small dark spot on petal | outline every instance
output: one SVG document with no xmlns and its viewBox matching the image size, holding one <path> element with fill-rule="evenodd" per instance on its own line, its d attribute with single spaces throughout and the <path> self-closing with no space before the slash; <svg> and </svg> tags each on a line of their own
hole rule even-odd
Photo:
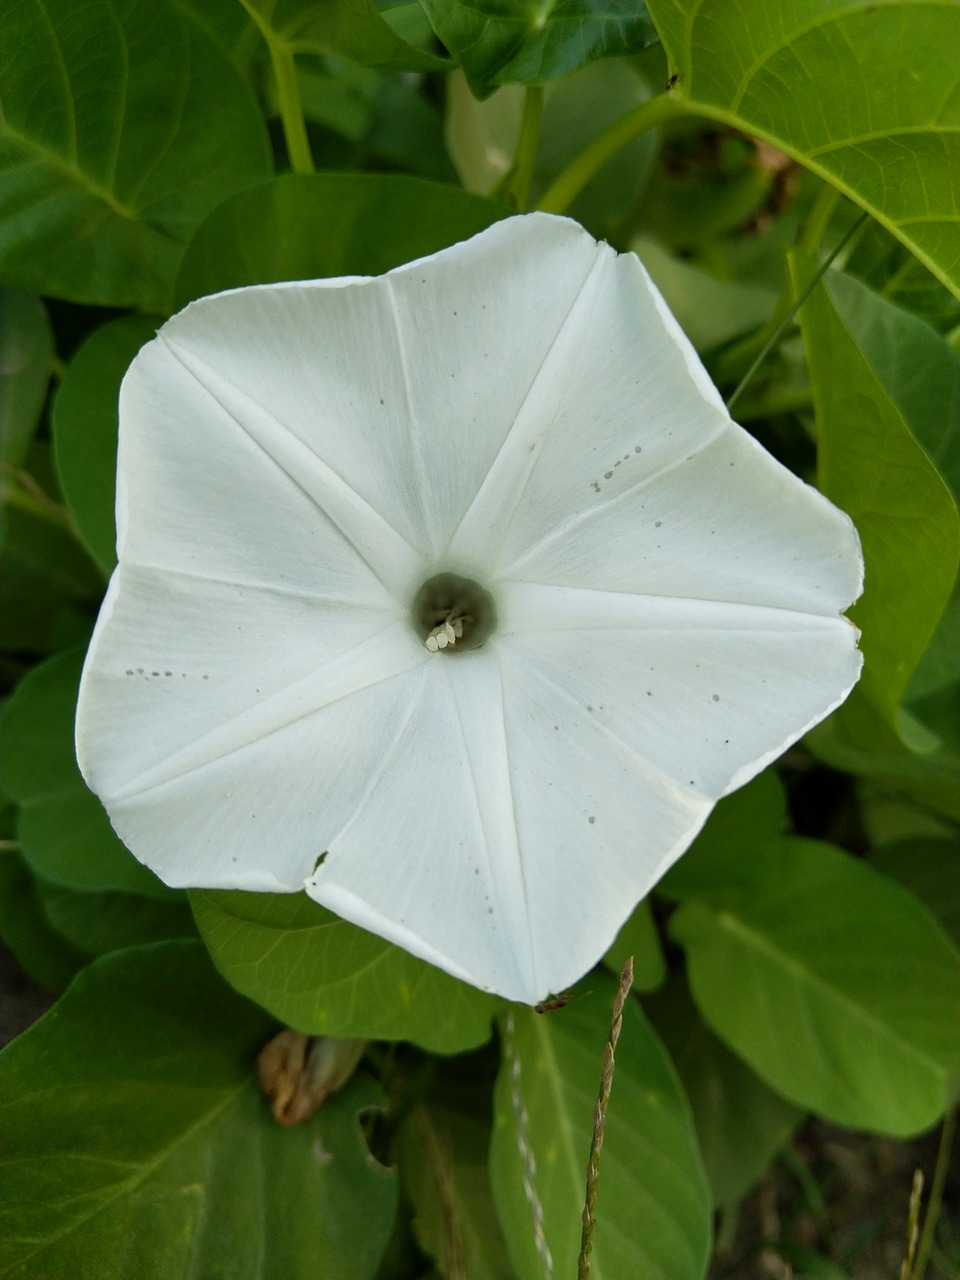
<svg viewBox="0 0 960 1280">
<path fill-rule="evenodd" d="M 127 676 L 131 676 L 135 673 L 133 669 L 127 669 L 125 673 Z"/>
<path fill-rule="evenodd" d="M 655 527 L 661 527 L 662 525 L 662 521 L 655 521 Z"/>
<path fill-rule="evenodd" d="M 612 470 L 605 473 L 604 474 L 604 479 L 608 479 L 612 478 L 613 473 Z"/>
<path fill-rule="evenodd" d="M 719 695 L 713 693 L 712 697 L 712 701 L 717 702 L 720 700 Z"/>
</svg>

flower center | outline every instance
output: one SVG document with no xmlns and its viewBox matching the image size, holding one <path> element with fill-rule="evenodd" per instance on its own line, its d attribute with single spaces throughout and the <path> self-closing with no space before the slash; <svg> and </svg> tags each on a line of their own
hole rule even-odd
<svg viewBox="0 0 960 1280">
<path fill-rule="evenodd" d="M 497 621 L 496 607 L 492 596 L 477 581 L 452 573 L 441 573 L 427 580 L 420 588 L 412 604 L 411 617 L 415 629 L 431 652 L 455 653 L 480 647 L 495 630 Z"/>
</svg>

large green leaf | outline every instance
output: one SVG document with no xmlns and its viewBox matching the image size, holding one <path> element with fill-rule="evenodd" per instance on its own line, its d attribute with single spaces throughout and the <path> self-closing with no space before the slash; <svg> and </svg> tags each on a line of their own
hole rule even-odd
<svg viewBox="0 0 960 1280">
<path fill-rule="evenodd" d="M 670 1060 L 635 1001 L 625 1006 L 602 1157 L 591 1273 L 598 1280 L 643 1276 L 644 1280 L 696 1280 L 704 1274 L 710 1247 L 710 1196 L 687 1104 Z M 539 1280 L 543 1273 L 535 1245 L 532 1211 L 524 1190 L 525 1166 L 519 1145 L 514 1095 L 517 1088 L 526 1116 L 527 1140 L 535 1158 L 537 1195 L 542 1207 L 544 1231 L 558 1277 L 576 1273 L 591 1135 L 616 982 L 596 974 L 589 978 L 589 993 L 574 998 L 565 1008 L 541 1015 L 529 1010 L 514 1009 L 516 1051 L 521 1067 L 517 1086 L 509 1062 L 504 1060 L 495 1089 L 491 1171 L 499 1216 L 517 1274 L 525 1280 Z"/>
<path fill-rule="evenodd" d="M 960 6 L 952 0 L 816 0 L 763 0 L 762 5 L 736 0 L 649 0 L 649 8 L 667 53 L 677 101 L 682 107 L 772 142 L 849 196 L 901 239 L 926 265 L 956 292 L 960 292 L 960 218 L 955 195 L 960 158 Z"/>
<path fill-rule="evenodd" d="M 49 659 L 26 675 L 3 710 L 2 725 L 4 740 L 16 744 L 16 751 L 4 752 L 0 782 L 4 790 L 20 807 L 18 834 L 23 855 L 33 870 L 50 882 L 71 888 L 121 891 L 165 897 L 172 893 L 128 852 L 113 831 L 101 804 L 85 785 L 75 761 L 73 723 L 83 652 L 74 650 Z"/>
<path fill-rule="evenodd" d="M 51 374 L 54 343 L 48 316 L 40 299 L 16 289 L 0 287 L 0 462 L 16 467 L 22 463 L 40 418 Z"/>
<path fill-rule="evenodd" d="M 225 202 L 198 231 L 186 253 L 177 284 L 178 305 L 215 291 L 256 283 L 350 275 L 375 275 L 474 235 L 510 212 L 506 207 L 453 188 L 414 178 L 369 174 L 324 174 L 320 175 L 286 175 Z"/>
<path fill-rule="evenodd" d="M 4 1275 L 13 1280 L 126 1280 L 133 1276 L 204 1280 L 338 1280 L 372 1276 L 388 1239 L 396 1201 L 395 1177 L 372 1162 L 357 1124 L 357 1111 L 380 1104 L 381 1094 L 370 1078 L 357 1078 L 304 1126 L 282 1130 L 271 1118 L 255 1084 L 254 1054 L 271 1033 L 270 1019 L 230 991 L 213 970 L 200 943 L 173 942 L 116 953 L 95 963 L 81 974 L 55 1008 L 0 1056 L 6 1171 Z"/>
<path fill-rule="evenodd" d="M 664 989 L 642 1003 L 674 1062 L 692 1109 L 700 1147 L 717 1207 L 734 1204 L 748 1191 L 803 1116 L 803 1112 L 776 1094 L 709 1030 L 693 1004 L 682 975 L 676 973 Z"/>
<path fill-rule="evenodd" d="M 61 486 L 78 532 L 95 559 L 109 572 L 116 563 L 115 491 L 116 485 L 119 386 L 136 352 L 155 335 L 157 324 L 146 317 L 130 316 L 112 322 L 95 331 L 75 355 L 54 400 L 53 417 L 55 455 Z"/>
<path fill-rule="evenodd" d="M 934 918 L 912 894 L 855 859 L 819 842 L 782 838 L 769 843 L 766 857 L 754 860 L 748 881 L 714 888 L 682 904 L 671 921 L 671 933 L 685 947 L 692 993 L 701 1012 L 713 1031 L 781 1095 L 840 1124 L 900 1136 L 921 1132 L 935 1122 L 951 1102 L 960 1072 L 960 956 Z"/>
<path fill-rule="evenodd" d="M 305 1033 L 364 1039 L 409 1040 L 438 1053 L 453 1053 L 484 1043 L 491 1035 L 491 1019 L 499 1002 L 393 945 L 331 914 L 304 895 L 267 895 L 236 891 L 192 891 L 190 895 L 199 928 L 219 969 L 235 988 L 288 1024 Z"/>
<path fill-rule="evenodd" d="M 851 315 L 850 299 L 866 300 L 860 286 L 838 286 L 827 276 L 802 306 L 801 322 L 816 411 L 818 438 L 818 477 L 821 490 L 853 517 L 862 541 L 866 573 L 864 595 L 850 613 L 863 632 L 864 670 L 860 685 L 841 717 L 851 721 L 861 697 L 909 743 L 917 738 L 899 709 L 907 683 L 932 635 L 952 589 L 960 555 L 960 520 L 950 491 L 915 438 L 903 411 L 919 412 L 916 396 L 892 399 L 890 385 L 903 386 L 896 367 L 881 368 L 885 345 L 870 337 L 862 348 L 834 300 L 834 291 L 842 298 L 845 315 Z M 797 255 L 791 263 L 798 289 L 810 277 L 811 266 Z"/>
<path fill-rule="evenodd" d="M 225 197 L 268 176 L 270 166 L 266 128 L 250 88 L 196 22 L 169 0 L 138 4 L 123 0 L 20 0 L 0 6 L 0 82 L 3 92 L 3 123 L 0 129 L 6 279 L 34 292 L 95 304 L 161 309 L 167 307 L 183 246 L 199 222 Z"/>
<path fill-rule="evenodd" d="M 436 33 L 464 71 L 476 96 L 485 97 L 499 85 L 516 83 L 540 85 L 566 75 L 600 57 L 632 54 L 656 42 L 655 30 L 642 0 L 514 0 L 508 5 L 499 0 L 421 0 Z"/>
</svg>

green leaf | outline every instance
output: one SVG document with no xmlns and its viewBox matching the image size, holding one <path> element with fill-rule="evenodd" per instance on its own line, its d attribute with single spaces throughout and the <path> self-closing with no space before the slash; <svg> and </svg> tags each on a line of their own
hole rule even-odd
<svg viewBox="0 0 960 1280">
<path fill-rule="evenodd" d="M 40 418 L 50 378 L 54 348 L 52 332 L 46 310 L 40 299 L 16 289 L 2 287 L 0 291 L 0 462 L 15 467 L 22 465 Z"/>
<path fill-rule="evenodd" d="M 157 324 L 146 317 L 128 316 L 112 322 L 95 331 L 75 355 L 54 400 L 53 419 L 55 455 L 61 486 L 76 527 L 93 557 L 109 572 L 116 563 L 115 503 L 119 390 L 122 379 L 137 351 L 156 334 Z"/>
<path fill-rule="evenodd" d="M 960 955 L 924 906 L 907 891 L 838 849 L 806 839 L 771 840 L 765 858 L 754 860 L 749 881 L 712 889 L 682 905 L 671 920 L 671 934 L 685 947 L 691 988 L 698 1008 L 713 1031 L 782 1096 L 839 1124 L 899 1136 L 919 1133 L 935 1122 L 950 1102 L 960 1073 Z"/>
<path fill-rule="evenodd" d="M 278 895 L 231 891 L 191 891 L 190 896 L 198 926 L 220 971 L 236 989 L 300 1032 L 364 1039 L 409 1040 L 437 1053 L 454 1053 L 483 1044 L 491 1035 L 490 1022 L 499 1002 L 393 945 L 331 914 L 304 895 Z"/>
<path fill-rule="evenodd" d="M 199 296 L 247 284 L 351 275 L 375 275 L 471 236 L 509 214 L 508 208 L 452 188 L 414 178 L 369 174 L 326 174 L 322 175 L 286 175 L 225 202 L 198 231 L 187 250 L 177 284 L 178 307 Z"/>
<path fill-rule="evenodd" d="M 48 991 L 58 992 L 63 990 L 77 971 L 86 963 L 90 956 L 68 942 L 51 925 L 44 910 L 35 878 L 18 854 L 9 849 L 0 851 L 0 936 L 31 980 Z"/>
<path fill-rule="evenodd" d="M 334 55 L 378 70 L 421 71 L 441 71 L 449 69 L 448 60 L 414 47 L 399 35 L 378 11 L 372 0 L 351 0 L 346 4 L 327 1 L 319 4 L 314 0 L 240 0 L 256 21 L 268 43 L 295 54 Z"/>
<path fill-rule="evenodd" d="M 633 54 L 656 42 L 657 36 L 644 4 L 637 0 L 516 0 L 507 6 L 500 0 L 421 0 L 436 33 L 464 71 L 476 96 L 485 97 L 499 85 L 514 83 L 541 85 L 570 73 L 597 58 Z"/>
<path fill-rule="evenodd" d="M 710 1245 L 710 1197 L 688 1107 L 670 1060 L 636 1002 L 629 999 L 624 1009 L 601 1163 L 592 1263 L 595 1276 L 642 1277 L 646 1280 L 695 1280 L 705 1273 Z M 535 1158 L 537 1194 L 542 1206 L 544 1231 L 558 1277 L 575 1274 L 593 1123 L 616 983 L 597 973 L 588 979 L 592 992 L 547 1015 L 514 1007 L 515 1043 L 520 1065 L 519 1093 L 527 1119 L 527 1140 Z M 522 1280 L 539 1280 L 543 1273 L 534 1240 L 532 1212 L 524 1190 L 525 1167 L 518 1143 L 512 1066 L 504 1061 L 495 1089 L 491 1173 L 499 1216 L 515 1269 Z"/>
<path fill-rule="evenodd" d="M 956 200 L 956 174 L 960 151 L 960 100 L 956 51 L 960 44 L 960 7 L 951 0 L 894 0 L 880 5 L 866 0 L 820 0 L 814 8 L 804 0 L 764 0 L 761 19 L 755 6 L 720 0 L 649 0 L 649 8 L 667 53 L 671 74 L 678 76 L 672 92 L 682 107 L 771 142 L 852 198 L 904 242 L 941 280 L 960 293 L 960 222 Z"/>
<path fill-rule="evenodd" d="M 229 990 L 213 970 L 200 943 L 172 942 L 109 955 L 84 970 L 55 1008 L 0 1055 L 7 1181 L 4 1270 L 9 1280 L 49 1280 L 52 1276 L 99 1280 L 124 1280 L 132 1276 L 238 1280 L 336 1280 L 371 1277 L 387 1242 L 396 1202 L 396 1177 L 372 1161 L 357 1124 L 358 1111 L 381 1104 L 380 1090 L 369 1078 L 356 1078 L 304 1126 L 283 1130 L 272 1121 L 255 1084 L 254 1054 L 271 1032 L 269 1019 Z"/>
<path fill-rule="evenodd" d="M 824 278 L 825 287 L 839 320 L 856 345 L 911 432 L 956 497 L 960 499 L 960 358 L 930 325 L 882 297 L 853 277 L 839 272 L 828 272 Z"/>
<path fill-rule="evenodd" d="M 676 973 L 662 991 L 644 1001 L 644 1008 L 672 1058 L 692 1109 L 699 1143 L 717 1208 L 736 1203 L 750 1188 L 803 1117 L 803 1112 L 777 1095 L 712 1033 L 695 1008 L 682 976 Z"/>
<path fill-rule="evenodd" d="M 4 752 L 0 786 L 20 807 L 18 834 L 24 858 L 35 872 L 45 879 L 68 888 L 110 890 L 170 898 L 171 892 L 127 851 L 114 833 L 100 803 L 83 782 L 75 760 L 73 724 L 83 653 L 76 650 L 56 656 L 34 668 L 21 682 L 3 709 L 2 726 L 4 739 L 17 744 L 16 752 Z"/>
<path fill-rule="evenodd" d="M 0 76 L 5 90 L 0 156 L 4 171 L 5 278 L 31 291 L 87 303 L 161 310 L 168 306 L 182 249 L 194 228 L 225 197 L 268 176 L 270 167 L 265 125 L 250 88 L 196 22 L 168 0 L 133 5 L 122 0 L 23 0 L 0 6 Z"/>
<path fill-rule="evenodd" d="M 463 1280 L 510 1280 L 513 1274 L 504 1242 L 497 1225 L 487 1162 L 490 1139 L 490 1122 L 461 1109 L 429 1103 L 415 1106 L 399 1130 L 397 1142 L 397 1161 L 402 1187 L 414 1211 L 413 1227 L 419 1246 L 437 1261 L 442 1276 L 456 1276 Z"/>
<path fill-rule="evenodd" d="M 629 956 L 633 958 L 633 988 L 638 991 L 653 991 L 661 986 L 666 976 L 666 964 L 659 935 L 647 900 L 639 903 L 620 931 L 603 958 L 603 962 L 618 979 Z"/>
<path fill-rule="evenodd" d="M 865 590 L 850 615 L 861 629 L 865 663 L 861 682 L 840 719 L 855 716 L 857 700 L 865 700 L 910 745 L 923 745 L 899 710 L 908 681 L 932 635 L 953 586 L 960 556 L 960 520 L 950 492 L 913 435 L 903 411 L 887 390 L 898 370 L 877 367 L 884 348 L 874 338 L 862 349 L 834 301 L 836 296 L 866 302 L 860 286 L 838 286 L 829 274 L 803 304 L 801 324 L 815 403 L 818 435 L 818 477 L 821 490 L 852 517 L 860 534 L 865 562 Z M 796 253 L 790 262 L 797 290 L 811 277 L 812 267 Z M 906 389 L 900 401 L 918 413 L 923 400 Z"/>
<path fill-rule="evenodd" d="M 37 891 L 46 918 L 61 937 L 91 957 L 117 950 L 171 939 L 197 937 L 197 931 L 185 892 L 163 899 L 123 893 L 78 892 L 38 880 Z"/>
</svg>

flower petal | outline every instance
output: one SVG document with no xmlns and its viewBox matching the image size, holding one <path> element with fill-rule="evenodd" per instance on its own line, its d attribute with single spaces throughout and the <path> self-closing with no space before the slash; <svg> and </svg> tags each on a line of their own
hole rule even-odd
<svg viewBox="0 0 960 1280">
<path fill-rule="evenodd" d="M 548 683 L 568 713 L 596 722 L 655 770 L 684 790 L 689 788 L 713 801 L 749 779 L 842 701 L 858 678 L 863 660 L 856 646 L 858 631 L 845 619 L 761 606 L 634 596 L 618 593 L 514 584 L 504 589 L 504 632 L 494 641 L 505 665 L 527 671 L 530 680 Z"/>
<path fill-rule="evenodd" d="M 115 578 L 84 673 L 77 722 L 78 757 L 85 777 L 100 795 L 121 838 L 169 884 L 272 890 L 299 890 L 332 837 L 352 815 L 365 788 L 367 773 L 385 750 L 383 724 L 403 720 L 422 683 L 425 654 L 405 620 L 299 600 L 259 590 L 242 594 L 188 581 L 175 584 L 135 567 L 122 569 Z"/>
<path fill-rule="evenodd" d="M 312 897 L 336 912 L 482 988 L 533 1003 L 549 991 L 549 977 L 538 972 L 535 940 L 530 925 L 524 863 L 518 842 L 499 667 L 491 649 L 484 649 L 450 658 L 438 655 L 431 660 L 423 697 L 384 757 L 353 820 L 331 843 L 328 855 L 306 888 Z"/>
<path fill-rule="evenodd" d="M 458 530 L 451 551 L 454 558 L 486 554 L 497 578 L 716 600 L 725 599 L 837 614 L 860 593 L 861 567 L 857 537 L 850 520 L 785 469 L 730 420 L 698 360 L 635 257 L 598 247 L 593 266 L 480 493 Z"/>
<path fill-rule="evenodd" d="M 268 416 L 303 447 L 289 457 L 319 459 L 329 480 L 321 506 L 340 524 L 340 503 L 334 479 L 412 548 L 435 563 L 484 478 L 598 252 L 596 242 L 571 221 L 538 216 L 501 224 L 444 252 L 370 280 L 324 281 L 248 288 L 195 302 L 165 325 L 161 335 L 200 379 L 244 420 Z M 386 575 L 405 598 L 417 587 L 390 570 Z"/>
</svg>

